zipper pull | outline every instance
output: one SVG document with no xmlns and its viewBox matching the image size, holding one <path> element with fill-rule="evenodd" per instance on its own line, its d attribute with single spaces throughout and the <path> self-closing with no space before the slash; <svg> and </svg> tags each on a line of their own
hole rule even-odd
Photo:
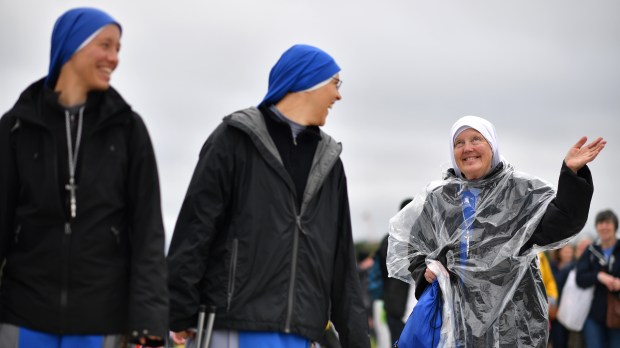
<svg viewBox="0 0 620 348">
<path fill-rule="evenodd" d="M 118 244 L 120 245 L 120 232 L 116 227 L 112 226 L 111 229 L 112 234 L 114 235 L 117 243 Z"/>
</svg>

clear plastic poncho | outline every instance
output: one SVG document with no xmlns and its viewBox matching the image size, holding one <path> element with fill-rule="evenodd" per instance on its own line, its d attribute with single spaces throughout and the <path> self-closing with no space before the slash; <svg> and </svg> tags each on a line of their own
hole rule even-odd
<svg viewBox="0 0 620 348">
<path fill-rule="evenodd" d="M 549 204 L 555 197 L 555 191 L 548 183 L 523 173 L 514 171 L 512 166 L 504 162 L 498 170 L 487 178 L 469 181 L 448 173 L 444 180 L 432 183 L 408 205 L 390 220 L 387 265 L 389 276 L 414 284 L 412 270 L 428 267 L 438 275 L 444 303 L 440 347 L 546 347 L 548 333 L 547 300 L 538 267 L 537 252 L 562 246 L 567 240 L 541 247 L 536 246 L 521 250 L 535 231 Z M 466 197 L 468 192 L 475 192 L 473 205 Z M 446 271 L 436 260 L 444 259 Z"/>
</svg>

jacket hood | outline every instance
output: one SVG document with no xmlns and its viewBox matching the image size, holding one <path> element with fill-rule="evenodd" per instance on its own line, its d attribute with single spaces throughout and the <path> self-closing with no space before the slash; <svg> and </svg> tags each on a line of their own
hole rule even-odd
<svg viewBox="0 0 620 348">
<path fill-rule="evenodd" d="M 264 156 L 275 158 L 277 165 L 283 168 L 284 166 L 276 146 L 268 132 L 262 113 L 255 106 L 235 112 L 224 118 L 224 122 L 245 132 Z M 342 151 L 342 145 L 326 133 L 319 129 L 321 140 L 318 144 L 308 178 L 303 198 L 301 211 L 303 212 L 306 205 L 318 190 L 335 163 L 337 162 Z"/>
</svg>

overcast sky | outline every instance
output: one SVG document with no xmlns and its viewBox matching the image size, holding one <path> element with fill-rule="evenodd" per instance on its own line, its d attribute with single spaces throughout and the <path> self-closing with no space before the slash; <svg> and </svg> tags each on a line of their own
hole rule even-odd
<svg viewBox="0 0 620 348">
<path fill-rule="evenodd" d="M 620 151 L 620 1 L 528 0 L 379 1 L 355 0 L 168 1 L 138 0 L 78 1 L 0 0 L 0 110 L 5 113 L 29 84 L 47 74 L 52 26 L 59 15 L 71 7 L 97 6 L 115 17 L 123 27 L 120 63 L 112 78 L 112 84 L 144 119 L 153 140 L 159 168 L 165 226 L 169 239 L 203 142 L 226 114 L 258 103 L 266 93 L 269 71 L 284 50 L 297 42 L 318 46 L 332 55 L 341 67 L 342 99 L 331 111 L 324 130 L 343 144 L 342 157 L 347 175 L 355 240 L 378 240 L 387 230 L 388 220 L 395 214 L 402 199 L 420 192 L 428 182 L 441 178 L 441 172 L 449 167 L 449 131 L 452 123 L 465 114 L 488 118 L 497 128 L 501 154 L 519 170 L 535 175 L 556 185 L 562 158 L 581 135 L 607 138 L 607 148 L 591 166 L 595 190 L 586 231 L 594 232 L 594 214 L 608 207 L 620 213 L 618 178 Z"/>
</svg>

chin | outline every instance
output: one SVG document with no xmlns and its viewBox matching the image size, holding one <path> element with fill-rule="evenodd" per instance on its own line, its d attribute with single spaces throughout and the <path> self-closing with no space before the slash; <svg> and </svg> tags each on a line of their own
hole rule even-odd
<svg viewBox="0 0 620 348">
<path fill-rule="evenodd" d="M 480 172 L 476 170 L 461 170 L 461 173 L 468 179 L 473 180 L 477 179 L 481 177 Z"/>
<path fill-rule="evenodd" d="M 100 83 L 93 86 L 91 90 L 100 91 L 104 91 L 109 89 L 110 88 L 110 84 L 106 82 L 107 83 Z"/>
</svg>

